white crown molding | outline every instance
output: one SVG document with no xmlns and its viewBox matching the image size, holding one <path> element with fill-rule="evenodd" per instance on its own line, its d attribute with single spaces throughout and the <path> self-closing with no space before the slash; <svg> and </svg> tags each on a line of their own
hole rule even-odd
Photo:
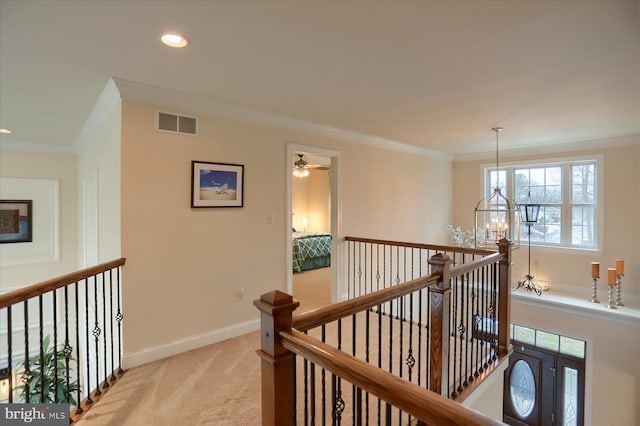
<svg viewBox="0 0 640 426">
<path fill-rule="evenodd" d="M 120 94 L 113 79 L 110 79 L 106 84 L 89 114 L 87 119 L 84 123 L 73 145 L 73 151 L 78 154 L 85 148 L 91 139 L 91 136 L 104 119 L 120 99 Z"/>
<path fill-rule="evenodd" d="M 616 147 L 631 146 L 640 145 L 640 134 L 629 135 L 598 139 L 592 139 L 547 145 L 508 149 L 500 149 L 500 155 L 501 159 L 512 157 L 521 157 L 537 155 L 553 154 L 598 149 L 606 149 Z M 462 154 L 455 155 L 453 161 L 460 162 L 480 160 L 495 159 L 495 152 L 484 152 L 480 153 Z"/>
<path fill-rule="evenodd" d="M 50 144 L 26 142 L 10 139 L 2 138 L 0 141 L 0 150 L 33 152 L 59 154 L 72 155 L 76 154 L 72 146 L 66 146 Z"/>
<path fill-rule="evenodd" d="M 153 87 L 122 79 L 114 78 L 113 80 L 123 99 L 190 111 L 219 116 L 257 124 L 297 131 L 322 137 L 337 139 L 347 142 L 360 144 L 388 150 L 397 151 L 432 158 L 452 161 L 453 156 L 447 153 L 374 136 L 271 113 L 256 109 L 239 106 L 190 95 L 181 94 L 164 89 Z"/>
</svg>

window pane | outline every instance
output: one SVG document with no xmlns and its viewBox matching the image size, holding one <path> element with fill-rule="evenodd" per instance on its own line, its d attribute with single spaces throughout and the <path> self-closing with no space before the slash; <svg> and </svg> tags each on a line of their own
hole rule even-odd
<svg viewBox="0 0 640 426">
<path fill-rule="evenodd" d="M 544 332 L 545 331 L 536 330 L 536 346 L 556 351 L 558 351 L 559 347 L 559 336 L 555 334 Z"/>
<path fill-rule="evenodd" d="M 521 326 L 515 325 L 514 328 L 513 338 L 515 340 L 533 345 L 535 345 L 535 330 L 533 329 Z"/>
<path fill-rule="evenodd" d="M 537 228 L 543 232 L 542 239 L 537 241 L 539 241 L 556 244 L 561 242 L 561 207 L 541 206 L 539 217 L 539 223 L 543 226 L 534 228 Z M 532 241 L 534 241 L 534 235 L 532 232 Z"/>
<path fill-rule="evenodd" d="M 595 163 L 590 163 L 588 164 L 575 164 L 571 166 L 572 174 L 572 183 L 571 190 L 572 188 L 571 202 L 575 204 L 591 204 L 595 203 Z"/>
<path fill-rule="evenodd" d="M 595 246 L 595 207 L 589 206 L 574 206 L 572 209 L 572 226 L 571 241 L 573 245 L 587 246 L 590 247 Z"/>
<path fill-rule="evenodd" d="M 497 171 L 493 169 L 490 173 L 490 190 L 491 194 L 496 187 L 500 187 L 503 194 L 504 195 L 506 191 L 506 170 L 501 170 Z"/>
<path fill-rule="evenodd" d="M 578 371 L 569 367 L 565 367 L 563 372 L 564 376 L 563 403 L 563 426 L 577 426 L 578 387 Z"/>
<path fill-rule="evenodd" d="M 575 339 L 563 336 L 560 336 L 560 352 L 563 353 L 575 356 L 580 358 L 584 358 L 585 342 L 580 340 Z"/>
</svg>

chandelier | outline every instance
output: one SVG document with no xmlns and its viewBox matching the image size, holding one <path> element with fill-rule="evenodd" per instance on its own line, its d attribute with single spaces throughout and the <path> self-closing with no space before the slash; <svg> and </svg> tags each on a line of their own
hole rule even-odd
<svg viewBox="0 0 640 426">
<path fill-rule="evenodd" d="M 505 238 L 519 246 L 520 234 L 520 213 L 517 203 L 505 195 L 499 185 L 498 171 L 500 170 L 499 165 L 499 152 L 498 148 L 499 140 L 499 134 L 503 129 L 500 127 L 495 127 L 491 129 L 496 135 L 496 185 L 491 196 L 480 200 L 477 204 L 474 211 L 475 217 L 475 246 L 479 247 L 483 246 L 488 247 L 494 246 L 501 240 Z"/>
</svg>

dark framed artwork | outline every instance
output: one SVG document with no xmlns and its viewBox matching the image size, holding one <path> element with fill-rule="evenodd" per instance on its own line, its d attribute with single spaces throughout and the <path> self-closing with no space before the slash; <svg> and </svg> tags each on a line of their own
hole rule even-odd
<svg viewBox="0 0 640 426">
<path fill-rule="evenodd" d="M 244 165 L 196 161 L 192 161 L 191 192 L 191 208 L 210 207 L 243 207 L 244 181 Z"/>
<path fill-rule="evenodd" d="M 32 242 L 32 225 L 33 221 L 32 204 L 32 200 L 0 200 L 0 243 L 9 243 Z"/>
</svg>

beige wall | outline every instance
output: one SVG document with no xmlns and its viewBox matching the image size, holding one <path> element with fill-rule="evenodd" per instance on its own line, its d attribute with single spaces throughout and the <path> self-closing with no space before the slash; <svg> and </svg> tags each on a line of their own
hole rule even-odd
<svg viewBox="0 0 640 426">
<path fill-rule="evenodd" d="M 76 171 L 77 159 L 75 155 L 3 150 L 0 153 L 0 177 L 54 179 L 59 181 L 60 207 L 60 261 L 56 262 L 10 266 L 0 269 L 0 292 L 37 283 L 73 271 L 77 270 L 77 212 Z M 34 209 L 42 207 L 35 204 Z"/>
<path fill-rule="evenodd" d="M 294 228 L 299 231 L 303 231 L 302 220 L 303 216 L 307 218 L 307 232 L 330 232 L 330 180 L 329 171 L 323 170 L 311 170 L 309 176 L 303 179 L 295 178 L 292 179 L 292 202 L 293 212 L 292 223 Z"/>
<path fill-rule="evenodd" d="M 450 162 L 373 148 L 257 125 L 183 111 L 179 112 L 200 117 L 198 136 L 186 136 L 153 131 L 154 106 L 124 101 L 122 108 L 122 250 L 128 260 L 124 273 L 124 347 L 125 353 L 138 353 L 257 319 L 258 315 L 251 301 L 274 289 L 286 290 L 285 228 L 286 174 L 290 173 L 290 163 L 286 157 L 286 142 L 341 151 L 342 208 L 343 234 L 415 241 L 443 242 L 443 225 L 449 221 L 451 185 Z M 191 160 L 236 163 L 245 165 L 245 199 L 243 208 L 190 209 Z M 241 287 L 245 290 L 242 299 L 236 294 Z M 271 213 L 276 223 L 267 223 Z"/>
<path fill-rule="evenodd" d="M 640 214 L 640 198 L 637 194 L 640 180 L 640 136 L 636 136 L 630 140 L 636 145 L 547 154 L 541 147 L 539 155 L 523 157 L 512 157 L 500 154 L 503 162 L 590 155 L 604 155 L 604 237 L 603 252 L 598 252 L 532 247 L 531 257 L 532 273 L 536 278 L 549 282 L 551 288 L 558 284 L 576 287 L 587 299 L 591 292 L 590 262 L 601 262 L 601 277 L 608 267 L 614 267 L 616 258 L 625 259 L 624 293 L 630 296 L 640 297 Z M 453 202 L 453 224 L 470 228 L 473 224 L 473 209 L 481 197 L 482 165 L 490 164 L 490 160 L 479 161 L 453 162 L 453 185 L 455 196 Z M 525 246 L 514 253 L 513 279 L 523 278 L 527 271 L 527 251 Z"/>
<path fill-rule="evenodd" d="M 81 266 L 113 260 L 121 257 L 121 211 L 120 207 L 121 193 L 121 102 L 118 101 L 104 116 L 100 122 L 94 129 L 91 135 L 86 136 L 87 140 L 83 145 L 78 157 L 78 218 L 79 236 L 78 243 L 80 255 L 78 261 Z M 84 181 L 92 175 L 97 176 L 97 227 L 97 261 L 85 262 L 85 251 L 92 252 L 92 248 L 87 246 L 87 242 L 92 240 L 84 234 L 84 221 L 92 219 L 84 217 L 85 196 Z"/>
</svg>

